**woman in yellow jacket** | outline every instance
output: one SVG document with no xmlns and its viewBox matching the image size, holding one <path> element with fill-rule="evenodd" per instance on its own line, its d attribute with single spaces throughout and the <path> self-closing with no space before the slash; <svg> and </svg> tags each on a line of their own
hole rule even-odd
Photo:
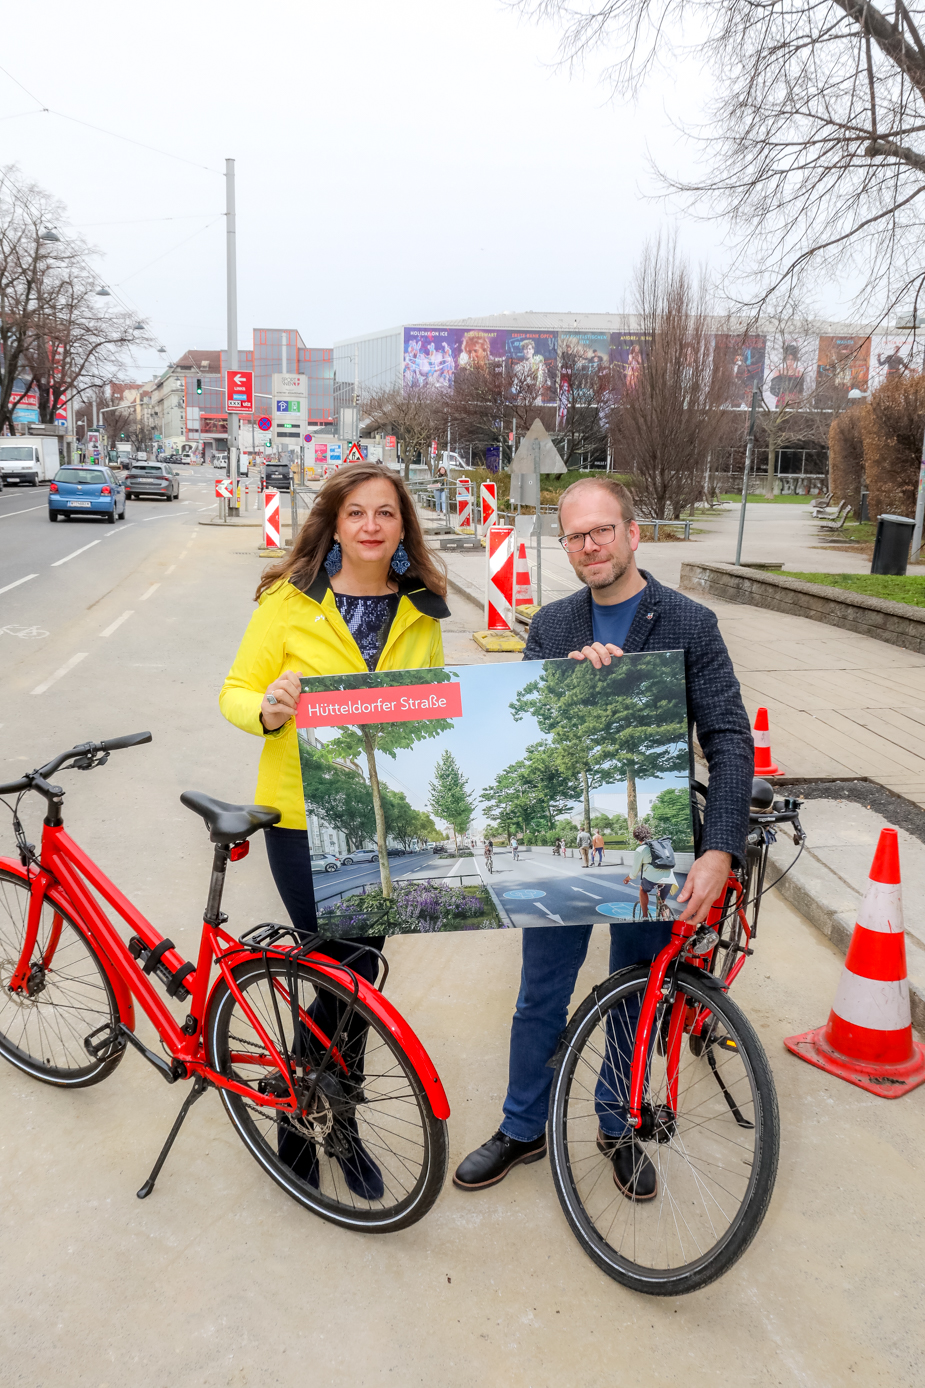
<svg viewBox="0 0 925 1388">
<path fill-rule="evenodd" d="M 439 666 L 444 662 L 440 619 L 448 615 L 445 574 L 425 544 L 412 497 L 400 477 L 375 464 L 351 464 L 325 481 L 289 555 L 266 569 L 255 594 L 258 603 L 219 698 L 225 718 L 263 741 L 255 801 L 278 808 L 283 813 L 278 826 L 264 831 L 270 868 L 294 927 L 308 936 L 317 932 L 317 922 L 295 716 L 301 677 Z M 348 1186 L 366 1199 L 379 1199 L 383 1182 L 378 1168 L 356 1139 L 353 1155 L 340 1161 Z M 305 1179 L 317 1184 L 317 1159 L 312 1144 L 281 1130 L 280 1155 Z M 373 982 L 379 962 L 374 954 L 356 955 L 356 944 L 383 945 L 381 936 L 352 942 L 325 942 L 325 952 L 334 957 L 351 955 L 351 968 Z"/>
</svg>

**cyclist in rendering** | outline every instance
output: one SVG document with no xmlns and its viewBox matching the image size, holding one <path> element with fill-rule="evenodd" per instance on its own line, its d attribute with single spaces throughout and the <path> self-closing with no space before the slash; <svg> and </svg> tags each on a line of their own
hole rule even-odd
<svg viewBox="0 0 925 1388">
<path fill-rule="evenodd" d="M 543 607 L 531 622 L 524 660 L 570 658 L 601 667 L 626 652 L 684 650 L 687 705 L 709 768 L 710 789 L 698 856 L 678 897 L 686 921 L 702 922 L 724 886 L 733 860 L 744 865 L 754 758 L 754 742 L 732 665 L 713 612 L 637 568 L 635 554 L 640 540 L 631 494 L 613 478 L 601 474 L 580 479 L 563 492 L 559 503 L 560 541 L 583 588 Z M 567 1021 L 569 1001 L 590 940 L 591 926 L 550 926 L 522 931 L 522 974 L 511 1031 L 508 1085 L 500 1129 L 462 1161 L 453 1178 L 457 1186 L 475 1191 L 498 1183 L 517 1164 L 539 1161 L 546 1153 L 546 1126 L 553 1071 L 549 1065 Z M 615 1186 L 630 1200 L 651 1199 L 656 1192 L 656 1171 L 641 1145 L 615 1112 L 597 1137 L 600 1149 L 612 1163 Z M 669 922 L 620 922 L 611 926 L 610 973 L 653 957 L 671 938 Z"/>
<path fill-rule="evenodd" d="M 672 887 L 678 885 L 673 868 L 656 865 L 653 860 L 653 852 L 650 843 L 653 837 L 650 827 L 641 821 L 633 828 L 633 836 L 638 844 L 629 873 L 623 880 L 625 886 L 633 879 L 639 878 L 639 899 L 643 920 L 648 916 L 649 895 L 654 894 L 656 898 L 656 916 L 661 919 L 667 918 L 663 910 Z"/>
</svg>

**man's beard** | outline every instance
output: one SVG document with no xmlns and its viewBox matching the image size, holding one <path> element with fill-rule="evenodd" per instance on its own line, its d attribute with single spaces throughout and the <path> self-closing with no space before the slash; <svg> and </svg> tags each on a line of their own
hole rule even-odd
<svg viewBox="0 0 925 1388">
<path fill-rule="evenodd" d="M 614 556 L 610 561 L 609 569 L 602 569 L 592 577 L 585 572 L 585 564 L 580 562 L 576 567 L 577 574 L 581 581 L 593 590 L 607 587 L 616 582 L 626 573 L 630 565 L 631 559 L 622 560 Z"/>
</svg>

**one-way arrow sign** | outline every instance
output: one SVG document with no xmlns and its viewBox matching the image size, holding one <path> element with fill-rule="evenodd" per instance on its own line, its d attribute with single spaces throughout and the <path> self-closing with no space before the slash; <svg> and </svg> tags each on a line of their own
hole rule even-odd
<svg viewBox="0 0 925 1388">
<path fill-rule="evenodd" d="M 226 410 L 233 413 L 252 413 L 254 408 L 253 403 L 253 371 L 226 371 Z"/>
</svg>

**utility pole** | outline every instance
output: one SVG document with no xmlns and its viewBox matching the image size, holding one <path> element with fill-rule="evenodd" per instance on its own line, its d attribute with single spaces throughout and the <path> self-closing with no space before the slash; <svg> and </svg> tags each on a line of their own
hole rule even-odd
<svg viewBox="0 0 925 1388">
<path fill-rule="evenodd" d="M 234 159 L 226 159 L 226 270 L 227 338 L 228 342 L 227 359 L 227 368 L 232 371 L 238 370 L 238 346 L 236 260 L 235 163 Z M 228 411 L 228 474 L 231 480 L 231 497 L 227 504 L 230 515 L 237 512 L 237 486 L 238 418 L 234 412 Z M 226 390 L 227 377 L 222 382 L 222 389 Z"/>
<path fill-rule="evenodd" d="M 736 566 L 740 564 L 743 540 L 745 518 L 751 462 L 753 453 L 756 416 L 759 394 L 759 388 L 757 384 L 753 389 L 744 473 L 735 562 Z"/>
<path fill-rule="evenodd" d="M 535 526 L 536 536 L 536 606 L 542 606 L 542 517 L 540 499 L 541 471 L 541 439 L 534 439 L 533 444 L 536 496 Z"/>
</svg>

